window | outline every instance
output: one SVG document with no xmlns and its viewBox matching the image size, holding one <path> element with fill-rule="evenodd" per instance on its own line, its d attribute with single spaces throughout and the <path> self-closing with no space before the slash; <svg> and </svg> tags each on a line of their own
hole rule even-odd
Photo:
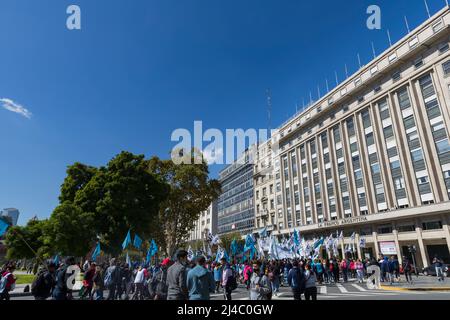
<svg viewBox="0 0 450 320">
<path fill-rule="evenodd" d="M 360 103 L 364 102 L 365 99 L 364 96 L 360 96 L 358 99 L 358 103 Z"/>
<path fill-rule="evenodd" d="M 345 105 L 343 108 L 343 113 L 346 113 L 349 109 L 348 105 Z"/>
<path fill-rule="evenodd" d="M 421 58 L 419 58 L 415 60 L 414 63 L 414 67 L 417 69 L 423 66 L 423 59 Z"/>
<path fill-rule="evenodd" d="M 376 163 L 372 165 L 371 164 L 372 174 L 376 174 L 380 173 L 380 165 L 377 163 Z"/>
<path fill-rule="evenodd" d="M 438 48 L 440 53 L 442 53 L 440 54 L 444 53 L 449 50 L 450 46 L 449 48 L 449 43 L 445 42 L 447 43 L 444 43 L 440 44 Z"/>
<path fill-rule="evenodd" d="M 422 151 L 421 149 L 416 149 L 418 150 L 415 150 L 411 152 L 412 160 L 414 161 L 418 161 L 423 160 L 423 156 Z"/>
<path fill-rule="evenodd" d="M 381 195 L 385 193 L 384 192 L 383 184 L 377 184 L 376 186 L 375 184 L 376 193 L 377 195 Z"/>
<path fill-rule="evenodd" d="M 401 75 L 400 71 L 395 72 L 393 75 L 392 73 L 392 78 L 394 82 L 398 81 L 401 77 Z"/>
<path fill-rule="evenodd" d="M 382 226 L 378 227 L 378 233 L 381 234 L 388 234 L 392 233 L 392 226 L 388 225 L 384 225 L 386 226 Z"/>
<path fill-rule="evenodd" d="M 442 65 L 445 77 L 446 75 L 447 77 L 450 73 L 450 60 L 449 60 Z"/>
<path fill-rule="evenodd" d="M 366 135 L 367 143 L 368 147 L 369 146 L 374 144 L 374 137 L 373 133 L 370 133 Z"/>
<path fill-rule="evenodd" d="M 398 226 L 398 232 L 414 232 L 415 230 L 415 226 L 414 224 L 410 224 L 408 225 L 404 225 Z"/>
<path fill-rule="evenodd" d="M 423 230 L 431 230 L 442 229 L 442 222 L 440 221 L 432 221 L 430 222 L 426 222 L 422 223 Z"/>
<path fill-rule="evenodd" d="M 328 104 L 331 105 L 334 101 L 333 97 L 332 97 L 328 99 Z"/>
<path fill-rule="evenodd" d="M 400 161 L 398 160 L 394 161 L 391 163 L 391 169 L 395 169 L 400 168 Z"/>
<path fill-rule="evenodd" d="M 448 140 L 449 139 L 445 139 L 436 143 L 436 144 L 438 151 L 439 154 L 443 154 L 449 152 L 450 150 L 450 146 Z"/>
<path fill-rule="evenodd" d="M 405 186 L 404 179 L 401 177 L 397 178 L 395 178 L 394 181 L 395 186 L 396 190 L 400 190 L 405 188 Z"/>
<path fill-rule="evenodd" d="M 381 86 L 378 86 L 374 88 L 374 92 L 375 94 L 381 91 Z"/>
<path fill-rule="evenodd" d="M 429 180 L 427 176 L 423 177 L 417 179 L 419 185 L 421 185 L 425 184 L 429 182 Z"/>
</svg>

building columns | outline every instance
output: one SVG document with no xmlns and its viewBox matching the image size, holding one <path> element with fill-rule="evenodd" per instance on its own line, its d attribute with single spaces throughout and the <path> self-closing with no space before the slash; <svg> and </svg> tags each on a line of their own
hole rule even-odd
<svg viewBox="0 0 450 320">
<path fill-rule="evenodd" d="M 376 259 L 378 260 L 380 256 L 380 252 L 378 242 L 377 236 L 377 232 L 374 231 L 372 234 L 374 244 L 375 252 Z"/>
<path fill-rule="evenodd" d="M 403 262 L 403 257 L 401 251 L 400 244 L 399 246 L 398 232 L 395 228 L 393 231 L 394 238 L 397 254 L 398 259 L 400 266 Z"/>
<path fill-rule="evenodd" d="M 359 243 L 360 245 L 360 237 L 359 233 L 356 233 L 355 236 L 355 238 L 357 250 L 358 259 L 364 260 L 363 259 L 360 246 Z"/>
<path fill-rule="evenodd" d="M 416 229 L 418 243 L 422 260 L 423 266 L 425 268 L 429 266 L 426 250 L 423 240 L 422 235 L 422 228 L 419 226 L 417 226 Z"/>
</svg>

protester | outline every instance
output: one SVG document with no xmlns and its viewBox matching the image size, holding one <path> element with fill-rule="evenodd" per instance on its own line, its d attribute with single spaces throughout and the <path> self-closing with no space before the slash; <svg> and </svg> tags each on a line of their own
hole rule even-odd
<svg viewBox="0 0 450 320">
<path fill-rule="evenodd" d="M 233 286 L 236 279 L 233 280 L 234 274 L 233 276 L 233 272 L 229 263 L 227 263 L 226 259 L 222 258 L 221 262 L 224 267 L 223 269 L 222 278 L 222 286 L 224 291 L 224 295 L 226 300 L 232 300 L 232 296 Z"/>
<path fill-rule="evenodd" d="M 188 252 L 184 250 L 178 250 L 176 254 L 177 261 L 168 269 L 167 279 L 168 287 L 168 293 L 167 300 L 188 300 L 188 291 L 186 281 L 187 276 L 186 269 Z"/>
<path fill-rule="evenodd" d="M 96 266 L 94 276 L 92 280 L 93 282 L 93 293 L 94 293 L 91 297 L 91 299 L 94 299 L 94 294 L 95 296 L 95 300 L 103 300 L 104 281 L 102 272 L 102 268 L 100 266 Z"/>
<path fill-rule="evenodd" d="M 152 279 L 153 285 L 152 287 L 154 291 L 153 292 L 153 299 L 156 300 L 167 300 L 168 291 L 167 276 L 167 271 L 171 264 L 171 260 L 169 258 L 165 258 L 167 259 L 164 259 L 158 271 L 154 274 Z"/>
<path fill-rule="evenodd" d="M 52 294 L 54 300 L 73 300 L 72 293 L 72 288 L 68 288 L 68 280 L 70 276 L 72 276 L 75 271 L 70 272 L 69 268 L 73 269 L 72 267 L 76 265 L 74 257 L 68 257 L 63 265 L 59 269 L 56 274 L 56 284 Z"/>
<path fill-rule="evenodd" d="M 16 268 L 14 264 L 11 264 L 7 266 L 5 271 L 1 273 L 0 288 L 0 301 L 3 300 L 10 300 L 10 296 L 9 292 L 14 290 L 15 286 L 16 279 L 13 273 L 14 273 L 15 269 Z"/>
<path fill-rule="evenodd" d="M 315 273 L 310 264 L 306 264 L 304 275 L 305 279 L 305 290 L 304 294 L 305 296 L 305 300 L 317 300 L 317 289 L 316 284 L 317 278 Z"/>
<path fill-rule="evenodd" d="M 109 291 L 108 295 L 107 300 L 115 300 L 118 286 L 120 286 L 120 281 L 121 273 L 118 262 L 114 257 L 110 261 L 110 266 L 107 268 L 106 273 L 104 279 L 104 284 L 105 286 Z"/>
<path fill-rule="evenodd" d="M 210 300 L 210 293 L 215 293 L 215 286 L 214 279 L 212 274 L 205 266 L 206 261 L 205 257 L 201 256 L 195 259 L 197 265 L 193 269 L 188 272 L 187 277 L 187 284 L 189 292 L 189 300 Z"/>
<path fill-rule="evenodd" d="M 433 258 L 433 261 L 432 261 L 435 267 L 436 275 L 438 279 L 439 282 L 444 281 L 445 281 L 445 278 L 443 272 L 443 263 L 441 259 L 439 259 L 437 255 Z"/>
<path fill-rule="evenodd" d="M 80 298 L 85 299 L 87 295 L 91 301 L 92 297 L 92 291 L 94 283 L 93 284 L 93 279 L 95 275 L 96 265 L 95 263 L 91 263 L 89 266 L 88 270 L 86 271 L 85 272 L 83 280 L 83 286 L 84 290 Z"/>
<path fill-rule="evenodd" d="M 250 280 L 250 300 L 268 300 L 272 292 L 268 277 L 264 273 L 261 269 L 261 261 L 257 261 L 253 263 L 253 273 Z"/>
<path fill-rule="evenodd" d="M 407 283 L 411 283 L 412 284 L 413 280 L 412 282 L 411 269 L 412 269 L 411 264 L 409 260 L 405 255 L 403 258 L 402 265 L 402 269 L 406 279 Z"/>
<path fill-rule="evenodd" d="M 301 296 L 304 292 L 305 284 L 305 280 L 303 271 L 299 268 L 299 264 L 297 260 L 293 262 L 293 267 L 289 272 L 287 279 L 287 281 L 291 288 L 293 293 L 294 299 L 295 300 L 301 300 Z"/>
<path fill-rule="evenodd" d="M 213 273 L 214 271 L 215 289 L 215 293 L 218 293 L 220 289 L 221 285 L 222 276 L 223 266 L 220 264 L 218 263 L 214 265 Z"/>
<path fill-rule="evenodd" d="M 35 280 L 32 284 L 31 288 L 31 292 L 35 299 L 36 300 L 45 300 L 51 297 L 54 288 L 56 284 L 56 279 L 55 275 L 56 269 L 56 264 L 50 260 L 47 264 L 47 268 L 43 270 L 38 275 Z"/>
</svg>

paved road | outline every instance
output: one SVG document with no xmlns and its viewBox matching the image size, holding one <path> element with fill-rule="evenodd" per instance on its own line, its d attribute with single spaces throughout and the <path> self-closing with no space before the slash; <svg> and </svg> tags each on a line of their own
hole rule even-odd
<svg viewBox="0 0 450 320">
<path fill-rule="evenodd" d="M 348 283 L 345 283 L 325 285 L 318 285 L 318 300 L 450 300 L 450 291 L 429 291 L 425 292 L 417 291 L 402 291 L 386 290 L 382 289 L 378 290 L 369 290 L 365 284 L 359 284 L 352 282 Z M 293 295 L 289 287 L 281 287 L 280 292 L 277 296 L 273 296 L 273 300 L 293 300 Z M 246 289 L 240 286 L 233 294 L 232 298 L 235 300 L 249 300 L 249 295 Z M 224 300 L 223 294 L 213 294 L 212 300 Z"/>
<path fill-rule="evenodd" d="M 425 292 L 419 291 L 406 291 L 386 290 L 382 289 L 376 290 L 369 290 L 365 284 L 359 284 L 355 282 L 346 283 L 323 285 L 318 285 L 318 300 L 450 300 L 450 291 L 429 291 Z M 233 300 L 237 300 L 242 301 L 249 300 L 249 294 L 245 287 L 240 285 L 237 290 L 234 291 L 232 295 Z M 280 292 L 277 296 L 273 296 L 273 300 L 293 300 L 293 295 L 289 287 L 281 287 Z M 218 293 L 211 296 L 212 300 L 225 300 L 223 293 Z M 14 300 L 32 300 L 33 298 L 29 296 L 25 297 L 18 297 L 12 299 Z M 108 294 L 105 291 L 105 296 Z"/>
</svg>

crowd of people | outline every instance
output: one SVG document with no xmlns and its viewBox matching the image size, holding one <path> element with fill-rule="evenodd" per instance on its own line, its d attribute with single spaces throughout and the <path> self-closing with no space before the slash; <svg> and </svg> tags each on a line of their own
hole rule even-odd
<svg viewBox="0 0 450 320">
<path fill-rule="evenodd" d="M 347 283 L 351 278 L 363 283 L 367 277 L 367 268 L 372 265 L 379 265 L 381 272 L 380 281 L 391 283 L 400 280 L 400 274 L 403 273 L 407 282 L 412 282 L 412 265 L 405 256 L 401 265 L 395 257 L 381 257 L 378 261 L 374 258 L 364 260 L 348 258 L 314 259 L 253 260 L 242 263 L 230 262 L 225 259 L 214 261 L 201 255 L 188 260 L 188 251 L 178 250 L 173 259 L 167 258 L 157 263 L 150 265 L 136 263 L 131 265 L 114 258 L 107 263 L 97 264 L 90 260 L 79 266 L 82 271 L 82 288 L 78 293 L 79 299 L 105 300 L 209 300 L 212 294 L 223 293 L 225 300 L 232 300 L 233 291 L 241 284 L 248 290 L 250 300 L 270 300 L 279 293 L 280 286 L 290 287 L 295 300 L 301 300 L 302 296 L 307 300 L 317 300 L 317 284 Z M 76 264 L 75 258 L 70 257 L 58 265 L 53 261 L 48 261 L 37 274 L 30 290 L 36 300 L 45 300 L 51 298 L 55 300 L 69 300 L 74 298 L 73 288 L 68 280 L 71 275 L 67 268 Z M 15 278 L 14 274 L 15 264 L 10 263 L 1 270 L 2 278 L 0 285 L 0 300 L 9 299 L 9 292 L 14 289 Z"/>
</svg>

